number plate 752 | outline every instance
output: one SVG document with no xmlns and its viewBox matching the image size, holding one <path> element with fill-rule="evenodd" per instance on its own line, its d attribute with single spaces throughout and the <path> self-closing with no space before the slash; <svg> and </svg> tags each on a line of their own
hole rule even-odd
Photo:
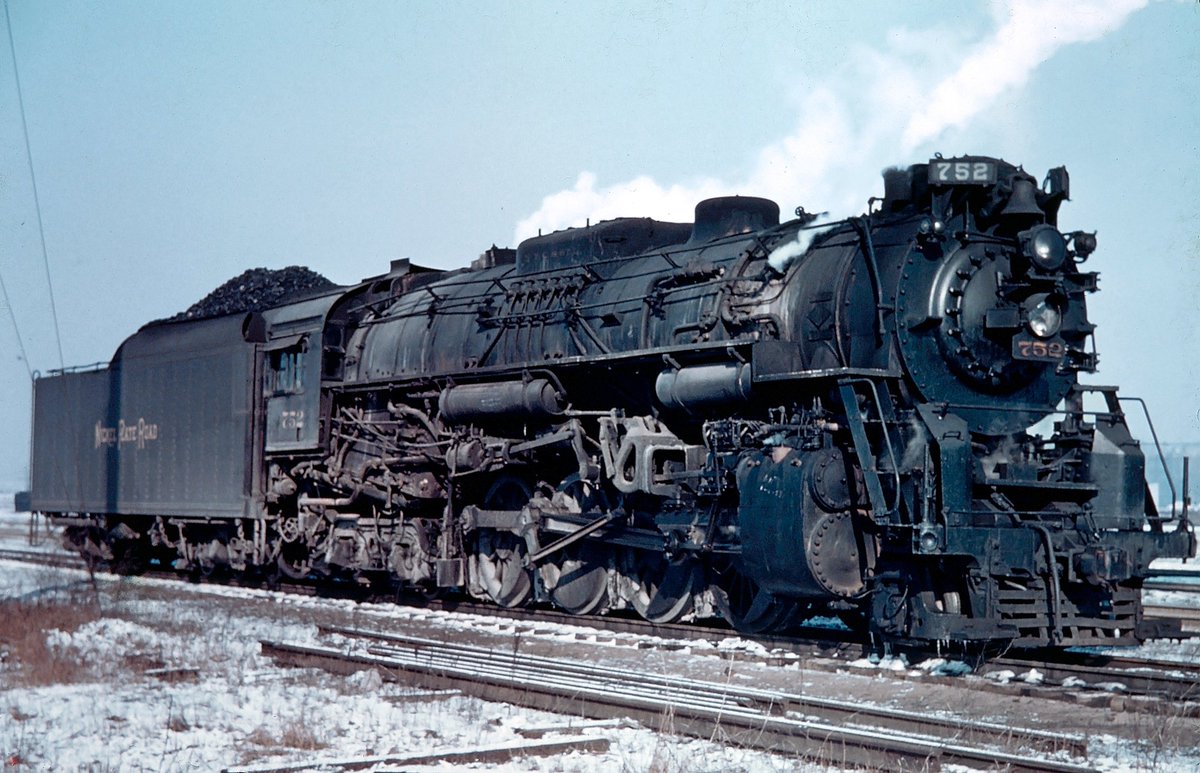
<svg viewBox="0 0 1200 773">
<path fill-rule="evenodd" d="M 1019 336 L 1013 339 L 1013 349 L 1012 354 L 1015 359 L 1036 361 L 1051 361 L 1056 362 L 1063 359 L 1066 353 L 1066 347 L 1064 343 L 1058 340 L 1042 340 L 1031 337 Z"/>
</svg>

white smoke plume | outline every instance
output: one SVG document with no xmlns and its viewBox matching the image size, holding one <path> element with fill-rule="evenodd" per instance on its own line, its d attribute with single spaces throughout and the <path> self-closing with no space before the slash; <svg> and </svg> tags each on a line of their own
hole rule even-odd
<svg viewBox="0 0 1200 773">
<path fill-rule="evenodd" d="M 768 265 L 775 271 L 781 274 L 785 273 L 792 260 L 805 253 L 817 237 L 829 231 L 834 226 L 814 224 L 815 225 L 799 230 L 795 239 L 786 242 L 772 250 L 768 258 Z M 814 222 L 818 223 L 828 217 L 823 217 Z"/>
<path fill-rule="evenodd" d="M 903 147 L 911 149 L 937 137 L 946 127 L 962 127 L 988 107 L 1005 91 L 1022 87 L 1035 69 L 1066 45 L 1095 40 L 1120 27 L 1131 13 L 1145 6 L 1147 0 L 1102 0 L 1098 2 L 1039 2 L 1024 0 L 999 9 L 1000 26 L 988 40 L 975 47 L 953 74 L 939 83 L 923 108 L 909 119 L 903 135 Z"/>
<path fill-rule="evenodd" d="M 645 175 L 603 187 L 594 172 L 580 172 L 574 187 L 546 196 L 538 210 L 516 224 L 515 242 L 536 234 L 619 216 L 649 216 L 666 220 L 691 221 L 695 203 L 707 197 L 732 194 L 759 195 L 775 199 L 785 206 L 800 204 L 811 210 L 827 209 L 841 216 L 865 211 L 868 193 L 880 191 L 879 171 L 888 165 L 913 160 L 915 151 L 931 147 L 949 129 L 964 129 L 1002 97 L 1022 88 L 1036 69 L 1066 45 L 1095 40 L 1119 28 L 1133 12 L 1145 6 L 1148 0 L 1016 0 L 993 4 L 993 28 L 980 39 L 971 39 L 951 30 L 891 30 L 885 51 L 860 49 L 827 84 L 810 89 L 801 106 L 794 132 L 761 150 L 742 180 L 708 178 L 665 185 Z"/>
</svg>

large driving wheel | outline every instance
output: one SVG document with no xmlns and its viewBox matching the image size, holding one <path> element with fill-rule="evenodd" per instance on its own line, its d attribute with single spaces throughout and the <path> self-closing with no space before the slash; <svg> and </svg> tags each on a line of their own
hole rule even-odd
<svg viewBox="0 0 1200 773">
<path fill-rule="evenodd" d="M 541 570 L 543 579 L 550 589 L 550 597 L 555 604 L 566 611 L 578 615 L 598 614 L 606 610 L 609 605 L 609 568 L 608 551 L 599 546 L 585 544 L 568 547 L 560 553 L 558 557 L 544 565 Z"/>
<path fill-rule="evenodd" d="M 479 582 L 489 597 L 499 605 L 511 608 L 525 605 L 532 599 L 533 587 L 531 574 L 523 564 L 526 552 L 524 540 L 510 533 L 487 529 L 478 531 L 475 555 Z"/>
<path fill-rule="evenodd" d="M 647 621 L 658 624 L 678 623 L 693 611 L 695 594 L 700 588 L 700 571 L 694 562 L 687 560 L 676 563 L 670 562 L 664 556 L 640 551 L 631 571 L 637 587 L 629 600 L 637 613 Z"/>
<path fill-rule="evenodd" d="M 477 579 L 487 596 L 503 607 L 515 607 L 527 605 L 533 597 L 533 581 L 531 573 L 524 563 L 527 551 L 524 539 L 510 532 L 481 528 L 476 535 L 474 555 Z M 497 510 L 519 510 L 528 503 L 532 493 L 530 487 L 519 477 L 504 474 L 495 480 L 484 497 L 483 508 Z"/>
<path fill-rule="evenodd" d="M 751 635 L 763 635 L 778 632 L 792 625 L 800 611 L 800 605 L 790 600 L 779 598 L 758 586 L 754 580 L 733 568 L 729 568 L 720 576 L 715 597 L 723 617 L 739 632 Z"/>
</svg>

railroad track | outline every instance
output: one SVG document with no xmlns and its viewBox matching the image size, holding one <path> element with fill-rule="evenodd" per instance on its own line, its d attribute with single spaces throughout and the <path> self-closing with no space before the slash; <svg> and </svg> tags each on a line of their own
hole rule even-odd
<svg viewBox="0 0 1200 773">
<path fill-rule="evenodd" d="M 1112 690 L 1118 684 L 1122 695 L 1144 695 L 1172 701 L 1200 701 L 1200 665 L 1120 656 L 1089 655 L 1058 650 L 1044 650 L 986 660 L 976 666 L 976 673 L 985 674 L 1006 670 L 1018 673 L 1036 669 L 1043 675 L 1045 685 L 1060 686 L 1064 683 L 1083 690 Z M 670 641 L 717 643 L 740 635 L 725 625 L 656 624 L 637 618 L 612 615 L 596 619 L 540 608 L 504 608 L 464 600 L 405 597 L 400 600 L 411 608 L 505 619 L 529 625 L 535 633 L 538 625 L 564 625 L 594 629 L 598 635 L 626 634 L 654 637 Z M 811 627 L 794 636 L 742 637 L 767 647 L 767 655 L 739 653 L 739 657 L 764 659 L 769 663 L 788 664 L 800 658 L 816 658 L 810 666 L 832 671 L 845 667 L 846 658 L 865 654 L 867 643 L 846 631 Z M 0 558 L 75 569 L 87 569 L 87 563 L 77 555 L 63 552 L 0 549 Z M 1146 615 L 1200 622 L 1199 609 L 1161 605 L 1147 605 Z M 286 592 L 311 596 L 331 591 L 309 584 L 290 582 L 270 586 Z M 347 586 L 334 591 L 359 599 L 368 597 L 360 586 Z M 146 576 L 178 580 L 179 576 L 175 571 L 152 569 Z M 1063 691 L 1046 691 L 1045 698 L 1067 698 Z M 1180 709 L 1189 714 L 1200 715 L 1200 705 Z M 732 654 L 724 650 L 712 650 L 724 657 Z M 385 598 L 377 596 L 373 600 L 394 600 L 391 596 Z M 233 583 L 254 587 L 255 583 Z"/>
<path fill-rule="evenodd" d="M 1189 569 L 1162 569 L 1152 571 L 1149 577 L 1142 586 L 1145 590 L 1181 592 L 1186 593 L 1200 593 L 1200 572 Z"/>
<path fill-rule="evenodd" d="M 329 627 L 322 632 L 339 637 L 332 646 L 318 647 L 263 641 L 262 652 L 284 665 L 323 668 L 340 674 L 373 667 L 386 677 L 437 689 L 452 687 L 480 698 L 595 719 L 627 717 L 662 731 L 843 765 L 922 770 L 948 765 L 1021 771 L 1090 771 L 1083 762 L 1052 760 L 1047 754 L 1085 756 L 1087 743 L 1078 737 L 966 720 L 947 720 L 864 704 L 736 687 L 731 685 L 669 677 L 424 638 Z M 1012 747 L 1034 751 L 1011 752 Z M 348 643 L 357 651 L 346 652 Z"/>
<path fill-rule="evenodd" d="M 1017 671 L 1038 670 L 1048 684 L 1071 685 L 1084 689 L 1114 691 L 1127 695 L 1136 695 L 1163 699 L 1172 703 L 1181 715 L 1200 717 L 1200 665 L 1188 663 L 1065 651 L 1052 651 L 1040 656 L 1003 657 L 990 659 L 978 667 L 977 673 L 985 675 L 1006 670 Z"/>
<path fill-rule="evenodd" d="M 659 624 L 618 613 L 600 618 L 578 616 L 557 610 L 534 607 L 509 608 L 458 598 L 432 598 L 409 594 L 372 594 L 367 588 L 350 584 L 327 587 L 297 581 L 247 582 L 232 577 L 221 580 L 227 584 L 245 587 L 263 587 L 308 596 L 323 594 L 367 600 L 393 602 L 411 608 L 505 619 L 533 624 L 553 624 L 600 628 L 605 633 L 623 633 L 683 641 L 707 640 L 713 642 L 742 636 L 722 621 L 698 624 Z M 852 636 L 847 630 L 807 627 L 800 636 L 757 636 L 752 639 L 766 647 L 801 654 L 831 656 L 848 653 L 859 654 L 867 644 L 866 638 Z M 88 569 L 88 563 L 77 554 L 0 548 L 0 560 L 11 560 L 65 568 Z M 140 575 L 159 579 L 178 580 L 182 576 L 174 570 L 151 567 Z M 97 566 L 97 573 L 106 572 Z"/>
<path fill-rule="evenodd" d="M 20 549 L 0 548 L 0 560 L 6 560 L 43 565 L 58 568 L 88 569 L 87 562 L 77 554 L 69 553 L 59 550 L 49 551 L 41 551 Z"/>
<path fill-rule="evenodd" d="M 1200 582 L 1185 582 L 1179 581 L 1173 582 L 1153 580 L 1144 583 L 1143 589 L 1149 591 L 1169 591 L 1187 593 L 1200 593 Z"/>
<path fill-rule="evenodd" d="M 1146 617 L 1154 617 L 1176 619 L 1193 624 L 1200 623 L 1200 607 L 1192 607 L 1164 604 L 1144 604 Z"/>
<path fill-rule="evenodd" d="M 1030 654 L 988 659 L 977 664 L 975 670 L 980 675 L 1006 670 L 1019 673 L 1037 669 L 1044 678 L 1047 691 L 1044 697 L 1069 700 L 1069 692 L 1048 690 L 1067 684 L 1070 690 L 1094 690 L 1107 692 L 1120 685 L 1119 694 L 1148 696 L 1175 701 L 1200 701 L 1200 665 L 1123 656 L 1088 655 L 1069 651 L 1034 650 Z M 534 626 L 547 623 L 595 628 L 598 633 L 628 633 L 681 641 L 707 641 L 713 643 L 741 635 L 731 629 L 717 625 L 703 626 L 691 624 L 657 625 L 639 619 L 612 617 L 593 619 L 542 609 L 496 609 L 490 605 L 468 602 L 434 600 L 418 604 L 431 609 L 505 618 Z M 798 636 L 741 637 L 762 644 L 770 650 L 763 658 L 769 663 L 785 665 L 799 658 L 820 658 L 824 670 L 844 669 L 846 659 L 866 654 L 868 643 L 843 630 L 810 628 Z M 1185 620 L 1200 620 L 1199 609 L 1154 604 L 1147 607 L 1147 616 Z M 1179 708 L 1184 714 L 1200 716 L 1200 705 Z"/>
</svg>

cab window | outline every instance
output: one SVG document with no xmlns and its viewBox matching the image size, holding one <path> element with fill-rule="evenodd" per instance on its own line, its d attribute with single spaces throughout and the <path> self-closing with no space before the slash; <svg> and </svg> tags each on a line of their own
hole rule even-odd
<svg viewBox="0 0 1200 773">
<path fill-rule="evenodd" d="M 302 341 L 293 346 L 269 352 L 269 367 L 267 375 L 267 390 L 271 395 L 294 394 L 303 392 L 305 379 L 304 366 L 305 356 L 307 349 L 306 341 Z"/>
</svg>

